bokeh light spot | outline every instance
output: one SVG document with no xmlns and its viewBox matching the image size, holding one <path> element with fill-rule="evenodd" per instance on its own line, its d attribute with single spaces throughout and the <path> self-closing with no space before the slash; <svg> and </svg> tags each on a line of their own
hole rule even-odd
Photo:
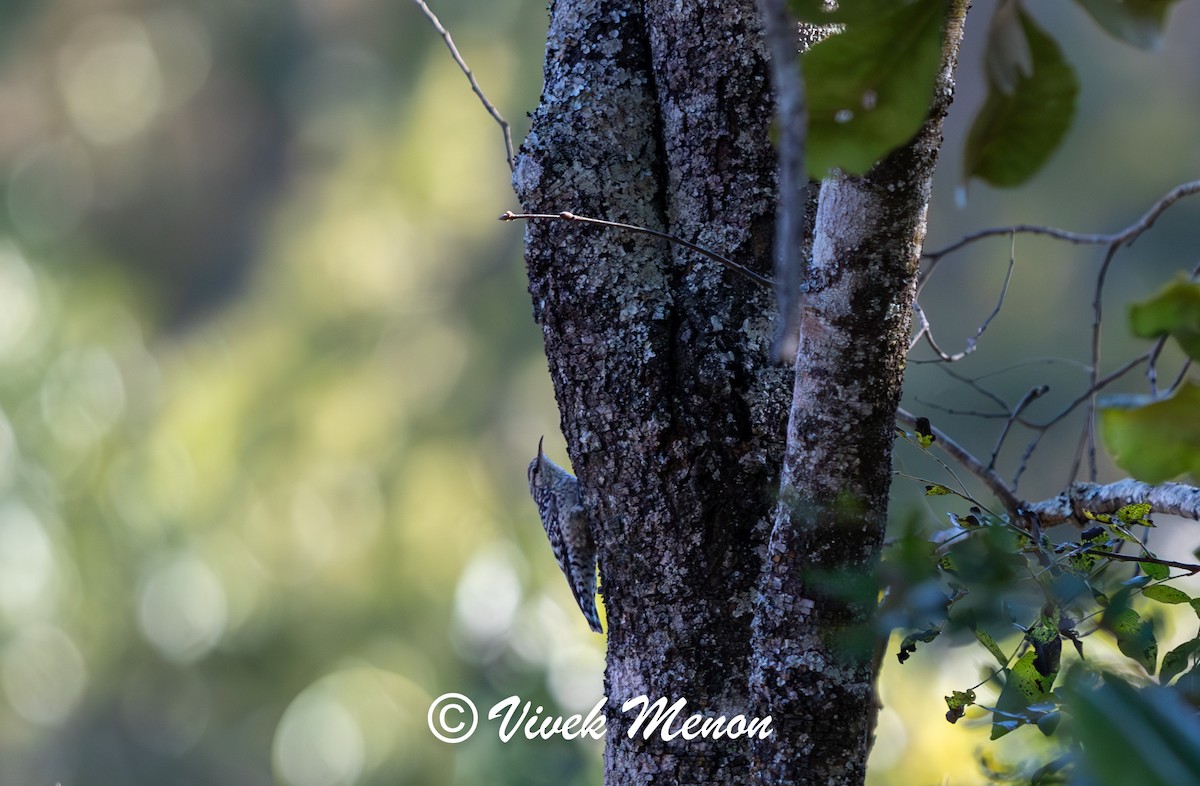
<svg viewBox="0 0 1200 786">
<path fill-rule="evenodd" d="M 66 353 L 56 361 L 47 374 L 41 390 L 42 413 L 48 427 L 60 443 L 67 448 L 80 450 L 88 447 L 107 433 L 123 412 L 125 404 L 125 387 L 120 371 L 110 355 L 101 348 L 74 350 Z"/>
<path fill-rule="evenodd" d="M 584 712 L 591 709 L 604 694 L 603 680 L 604 658 L 602 651 L 590 646 L 577 645 L 558 648 L 550 662 L 550 669 L 547 677 L 548 685 L 558 705 L 572 712 Z"/>
<path fill-rule="evenodd" d="M 50 540 L 37 516 L 21 503 L 10 499 L 0 504 L 0 610 L 11 619 L 20 619 L 45 611 L 55 584 L 55 559 Z"/>
<path fill-rule="evenodd" d="M 0 677 L 12 708 L 26 720 L 39 725 L 50 726 L 61 724 L 77 706 L 83 694 L 86 678 L 83 658 L 72 640 L 58 628 L 50 626 L 34 626 L 23 630 L 4 650 L 0 667 Z"/>
<path fill-rule="evenodd" d="M 500 547 L 483 550 L 474 556 L 461 575 L 455 593 L 455 626 L 469 644 L 493 641 L 504 636 L 510 629 L 521 600 L 521 588 L 512 556 Z M 466 652 L 478 652 L 476 647 L 469 646 L 462 648 Z"/>
<path fill-rule="evenodd" d="M 365 744 L 362 731 L 354 717 L 331 691 L 319 684 L 301 694 L 286 710 L 277 730 L 274 747 L 274 758 L 278 777 L 291 786 L 349 786 L 357 781 L 363 770 L 365 759 Z"/>
<path fill-rule="evenodd" d="M 10 244 L 0 242 L 0 361 L 9 360 L 20 348 L 39 312 L 39 298 L 36 278 L 18 250 Z"/>
<path fill-rule="evenodd" d="M 179 662 L 192 662 L 204 656 L 218 643 L 226 628 L 228 615 L 226 594 L 217 576 L 202 560 L 192 554 L 182 554 L 167 561 L 155 570 L 144 583 L 140 595 L 138 620 L 147 639 L 166 656 Z"/>
<path fill-rule="evenodd" d="M 163 80 L 159 62 L 144 25 L 133 18 L 115 15 L 93 17 L 80 24 L 61 51 L 59 61 L 59 85 L 68 111 L 78 130 L 89 140 L 98 144 L 110 144 L 126 140 L 145 128 L 160 109 L 163 93 Z"/>
</svg>

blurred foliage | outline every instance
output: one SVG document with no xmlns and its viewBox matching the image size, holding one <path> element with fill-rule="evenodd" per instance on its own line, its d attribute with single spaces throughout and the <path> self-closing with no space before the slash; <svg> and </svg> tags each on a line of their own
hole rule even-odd
<svg viewBox="0 0 1200 786">
<path fill-rule="evenodd" d="M 524 285 L 516 234 L 497 248 L 484 232 L 507 201 L 501 151 L 436 38 L 410 5 L 279 2 L 49 4 L 9 6 L 0 80 L 0 157 L 6 196 L 0 233 L 0 783 L 126 784 L 575 783 L 597 779 L 597 748 L 583 743 L 444 745 L 429 735 L 425 715 L 433 695 L 463 691 L 484 709 L 512 693 L 566 712 L 590 708 L 600 694 L 600 642 L 581 629 L 524 491 L 524 468 L 540 432 L 553 432 L 553 406 Z M 508 81 L 525 84 L 520 103 L 536 99 L 536 81 L 476 32 L 485 24 L 538 52 L 540 5 L 479 6 L 465 37 L 502 98 Z M 502 174 L 466 190 L 458 186 L 493 168 Z"/>
<path fill-rule="evenodd" d="M 1071 706 L 1073 718 L 1069 731 L 1079 745 L 1080 774 L 1073 782 L 1085 786 L 1122 786 L 1133 783 L 1149 786 L 1171 786 L 1175 784 L 1200 782 L 1200 723 L 1196 718 L 1194 706 L 1188 704 L 1176 689 L 1156 686 L 1136 686 L 1126 679 L 1114 674 L 1096 675 L 1077 668 L 1071 675 L 1064 690 L 1065 701 Z"/>
</svg>

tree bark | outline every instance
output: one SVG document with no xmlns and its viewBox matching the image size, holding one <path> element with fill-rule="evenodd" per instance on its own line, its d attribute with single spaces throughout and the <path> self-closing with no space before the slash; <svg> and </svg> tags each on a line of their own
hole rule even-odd
<svg viewBox="0 0 1200 786">
<path fill-rule="evenodd" d="M 815 299 L 805 316 L 800 355 L 793 370 L 769 363 L 778 312 L 770 289 L 658 240 L 564 222 L 533 222 L 526 226 L 526 257 L 535 318 L 541 326 L 570 458 L 596 529 L 608 627 L 606 784 L 861 783 L 869 744 L 872 668 L 850 648 L 829 648 L 823 635 L 844 633 L 865 618 L 867 604 L 861 592 L 849 599 L 818 586 L 806 565 L 828 571 L 869 570 L 877 555 L 885 519 L 893 422 L 929 183 L 952 68 L 947 66 L 931 123 L 911 146 L 891 156 L 866 178 L 830 180 L 822 190 L 811 285 Z M 542 99 L 518 158 L 513 184 L 526 212 L 575 213 L 648 226 L 714 248 L 760 274 L 770 275 L 777 185 L 769 128 L 772 100 L 755 0 L 554 0 L 551 8 Z M 629 738 L 624 702 L 641 695 L 688 700 L 686 714 L 775 716 L 776 735 L 757 747 L 742 739 Z"/>
</svg>

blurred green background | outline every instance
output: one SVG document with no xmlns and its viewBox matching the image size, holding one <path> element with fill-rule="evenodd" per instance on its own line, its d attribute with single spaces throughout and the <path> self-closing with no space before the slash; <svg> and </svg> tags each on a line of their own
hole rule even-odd
<svg viewBox="0 0 1200 786">
<path fill-rule="evenodd" d="M 39 0 L 0 2 L 0 784 L 221 784 L 575 784 L 601 781 L 598 743 L 499 741 L 489 727 L 458 747 L 435 741 L 424 723 L 431 697 L 457 690 L 484 709 L 515 693 L 559 715 L 587 711 L 602 694 L 603 645 L 575 610 L 527 497 L 524 468 L 543 433 L 551 456 L 564 456 L 538 329 L 531 321 L 517 228 L 494 221 L 513 202 L 499 135 L 429 25 L 410 3 L 373 0 Z M 977 51 L 969 48 L 931 219 L 932 246 L 979 226 L 1027 220 L 1097 231 L 1121 227 L 1169 187 L 1200 172 L 1200 16 L 1191 2 L 1178 10 L 1164 51 L 1144 55 L 1110 41 L 1068 3 L 1036 10 L 1083 73 L 1082 114 L 1063 151 L 1031 187 L 1011 194 L 973 186 L 965 209 L 954 202 L 959 152 L 970 112 L 982 102 Z M 987 728 L 945 725 L 941 695 L 976 679 L 978 657 L 936 649 L 886 673 L 874 784 L 970 783 L 980 781 L 975 755 Z M 1032 355 L 1084 356 L 1088 307 L 1078 288 L 1095 274 L 1095 254 L 1031 241 L 1019 259 L 1013 294 L 974 373 Z M 493 100 L 514 123 L 518 143 L 539 94 L 545 3 L 460 0 L 434 4 Z M 1004 241 L 948 262 L 925 304 L 950 346 L 969 335 L 993 304 L 1009 250 Z M 1198 208 L 1183 205 L 1112 272 L 1114 304 L 1155 289 L 1172 270 L 1196 264 Z M 908 399 L 953 402 L 963 391 L 934 369 L 914 366 Z M 1005 393 L 1057 372 L 1078 386 L 1081 375 L 1038 367 L 996 384 Z M 980 3 L 968 47 L 980 40 L 990 3 Z M 994 424 L 966 421 L 982 449 Z M 900 483 L 898 511 L 922 504 Z"/>
</svg>

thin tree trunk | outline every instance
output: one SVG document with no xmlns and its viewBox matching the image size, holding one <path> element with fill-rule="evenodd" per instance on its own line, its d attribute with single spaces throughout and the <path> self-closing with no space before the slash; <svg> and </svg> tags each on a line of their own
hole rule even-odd
<svg viewBox="0 0 1200 786">
<path fill-rule="evenodd" d="M 876 716 L 877 633 L 872 624 L 878 595 L 874 577 L 886 526 L 895 423 L 932 178 L 941 142 L 942 120 L 948 108 L 967 3 L 954 3 L 947 21 L 943 61 L 929 118 L 915 139 L 880 162 L 864 177 L 835 176 L 823 182 L 815 224 L 808 302 L 802 324 L 778 504 L 755 616 L 752 677 L 756 713 L 772 715 L 778 733 L 755 743 L 756 783 L 840 785 L 862 784 Z"/>
<path fill-rule="evenodd" d="M 854 659 L 846 677 L 827 691 L 814 685 L 816 654 L 841 667 L 818 637 L 859 620 L 865 603 L 815 591 L 801 570 L 808 564 L 834 569 L 872 565 L 885 521 L 891 434 L 937 129 L 932 124 L 909 150 L 893 155 L 865 181 L 833 180 L 823 190 L 813 283 L 819 292 L 808 314 L 797 367 L 783 370 L 769 363 L 777 309 L 770 289 L 660 241 L 560 221 L 527 224 L 526 255 L 535 318 L 541 325 L 570 457 L 596 528 L 608 624 L 606 784 L 735 784 L 763 772 L 766 782 L 859 783 L 868 747 L 871 668 Z M 776 164 L 767 132 L 773 109 L 755 0 L 555 0 L 551 7 L 543 95 L 517 163 L 513 184 L 527 212 L 574 212 L 658 228 L 717 250 L 764 276 L 771 272 Z M 688 700 L 687 714 L 780 714 L 771 746 L 754 748 L 747 740 L 628 737 L 634 714 L 620 711 L 626 700 L 643 695 Z M 848 718 L 845 732 L 816 740 L 813 721 Z M 784 494 L 804 504 L 776 507 L 782 468 Z M 844 490 L 859 504 L 852 516 L 841 515 Z M 833 526 L 862 529 L 856 539 L 842 538 Z M 812 443 L 808 428 L 839 435 Z M 877 190 L 889 185 L 903 193 L 896 199 Z M 763 573 L 769 541 L 774 568 Z"/>
</svg>

